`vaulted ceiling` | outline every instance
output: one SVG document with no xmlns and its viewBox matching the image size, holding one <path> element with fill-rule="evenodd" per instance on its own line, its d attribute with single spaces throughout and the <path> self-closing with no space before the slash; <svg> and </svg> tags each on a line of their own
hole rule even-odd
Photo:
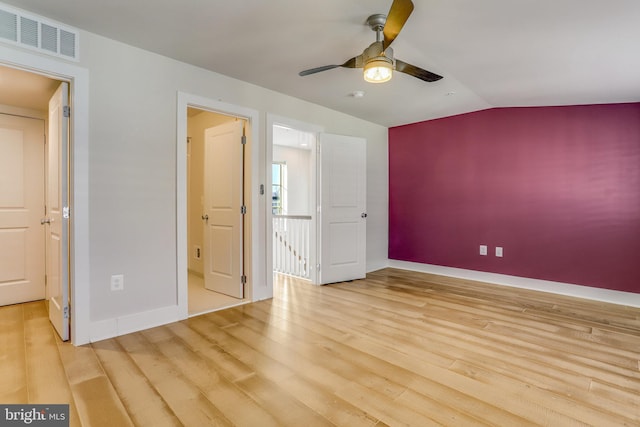
<svg viewBox="0 0 640 427">
<path fill-rule="evenodd" d="M 290 0 L 108 0 L 2 0 L 8 4 L 95 33 L 321 105 L 386 126 L 393 126 L 493 107 L 630 102 L 640 101 L 640 0 L 414 0 L 415 9 L 393 45 L 396 58 L 442 75 L 442 80 L 431 84 L 398 72 L 388 84 L 364 83 L 361 70 L 340 68 L 304 77 L 297 76 L 300 70 L 328 64 L 339 64 L 357 55 L 376 38 L 365 22 L 369 14 L 388 13 L 392 0 L 332 0 L 312 1 Z M 351 96 L 356 91 L 364 91 L 363 98 Z"/>
</svg>

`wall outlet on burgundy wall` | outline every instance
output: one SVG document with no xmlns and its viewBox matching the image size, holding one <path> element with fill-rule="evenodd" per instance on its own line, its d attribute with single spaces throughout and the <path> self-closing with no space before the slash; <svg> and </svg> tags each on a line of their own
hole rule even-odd
<svg viewBox="0 0 640 427">
<path fill-rule="evenodd" d="M 479 254 L 485 256 L 486 256 L 488 252 L 487 251 L 487 246 L 485 245 L 480 245 Z"/>
<path fill-rule="evenodd" d="M 495 256 L 498 257 L 503 257 L 503 248 L 501 247 L 496 247 L 495 250 Z"/>
</svg>

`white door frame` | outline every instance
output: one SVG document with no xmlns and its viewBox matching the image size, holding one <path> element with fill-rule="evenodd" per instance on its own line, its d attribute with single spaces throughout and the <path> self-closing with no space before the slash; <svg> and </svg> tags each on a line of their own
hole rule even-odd
<svg viewBox="0 0 640 427">
<path fill-rule="evenodd" d="M 259 111 L 183 92 L 178 92 L 177 98 L 176 181 L 176 224 L 177 294 L 178 315 L 180 319 L 188 319 L 188 259 L 187 234 L 187 108 L 191 107 L 216 113 L 247 119 L 247 157 L 250 179 L 245 181 L 245 201 L 250 218 L 245 227 L 245 273 L 247 277 L 246 300 L 256 301 L 273 297 L 273 287 L 268 278 L 265 251 L 266 240 L 265 229 L 265 196 L 259 192 L 260 186 L 264 181 L 265 172 L 261 160 L 261 147 Z"/>
<path fill-rule="evenodd" d="M 295 120 L 273 114 L 267 113 L 267 138 L 265 162 L 266 178 L 265 186 L 267 194 L 270 194 L 272 186 L 271 166 L 273 161 L 273 128 L 274 124 L 281 124 L 296 130 L 315 134 L 316 138 L 314 149 L 314 155 L 317 155 L 317 150 L 320 133 L 324 132 L 324 127 Z M 270 200 L 268 204 L 265 208 L 266 212 L 266 261 L 268 272 L 267 276 L 268 286 L 273 290 L 273 218 Z M 315 211 L 313 214 L 314 219 L 310 228 L 310 233 L 316 233 L 314 240 L 317 246 L 317 231 L 318 205 L 318 195 L 316 189 L 316 197 L 314 201 Z M 314 265 L 310 278 L 313 284 L 317 284 L 317 270 Z M 316 171 L 314 171 L 312 178 L 314 187 L 317 189 L 317 156 L 316 159 Z M 314 253 L 314 260 L 311 261 L 317 264 L 318 258 L 318 254 L 317 247 L 311 249 Z"/>
<path fill-rule="evenodd" d="M 90 281 L 89 230 L 89 109 L 89 70 L 64 61 L 29 53 L 10 47 L 0 46 L 0 64 L 39 74 L 70 83 L 70 94 L 69 98 L 71 106 L 69 164 L 70 181 L 69 198 L 71 213 L 69 228 L 70 237 L 69 242 L 70 249 L 69 260 L 70 265 L 69 280 L 71 305 L 71 340 L 74 345 L 81 345 L 90 342 L 90 294 L 89 285 Z"/>
</svg>

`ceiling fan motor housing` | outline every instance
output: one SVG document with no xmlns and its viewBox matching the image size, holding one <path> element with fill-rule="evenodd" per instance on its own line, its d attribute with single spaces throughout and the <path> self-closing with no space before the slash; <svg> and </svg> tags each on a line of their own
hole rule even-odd
<svg viewBox="0 0 640 427">
<path fill-rule="evenodd" d="M 365 49 L 362 55 L 363 66 L 373 60 L 378 60 L 388 62 L 394 66 L 393 49 L 390 47 L 385 50 L 383 48 L 383 41 L 379 41 L 372 43 L 369 47 Z"/>
<path fill-rule="evenodd" d="M 369 27 L 374 31 L 377 33 L 383 31 L 386 22 L 387 16 L 383 14 L 375 14 L 368 17 L 366 22 Z"/>
</svg>

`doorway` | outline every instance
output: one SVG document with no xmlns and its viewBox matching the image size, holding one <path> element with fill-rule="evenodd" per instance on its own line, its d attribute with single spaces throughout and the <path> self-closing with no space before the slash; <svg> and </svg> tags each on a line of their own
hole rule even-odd
<svg viewBox="0 0 640 427">
<path fill-rule="evenodd" d="M 70 338 L 68 298 L 69 294 L 68 269 L 69 262 L 68 227 L 68 167 L 67 163 L 68 135 L 68 110 L 68 83 L 45 76 L 14 68 L 0 66 L 0 153 L 2 160 L 0 179 L 0 250 L 3 254 L 0 278 L 0 304 L 5 305 L 45 299 L 49 302 L 49 318 L 63 341 Z"/>
<path fill-rule="evenodd" d="M 184 319 L 189 318 L 188 295 L 188 281 L 189 257 L 193 256 L 188 244 L 187 186 L 188 176 L 187 172 L 188 134 L 188 108 L 202 110 L 245 120 L 246 144 L 244 149 L 245 155 L 245 168 L 244 193 L 246 212 L 244 219 L 243 241 L 244 245 L 244 274 L 246 278 L 244 299 L 241 303 L 256 301 L 273 297 L 272 283 L 267 280 L 265 248 L 266 243 L 265 226 L 266 209 L 264 191 L 260 191 L 261 183 L 264 189 L 262 163 L 260 129 L 260 113 L 256 110 L 183 92 L 177 92 L 176 167 L 177 270 L 177 294 L 178 316 Z"/>
<path fill-rule="evenodd" d="M 273 272 L 269 277 L 273 282 L 273 274 L 280 273 L 305 278 L 317 285 L 346 281 L 366 277 L 366 142 L 364 138 L 324 133 L 320 127 L 273 115 L 267 115 L 268 134 L 270 143 L 267 147 L 267 167 L 273 172 L 268 177 L 273 199 L 269 219 L 271 245 L 268 258 Z M 288 145 L 302 145 L 299 141 L 308 141 L 311 148 L 311 159 L 309 167 L 309 198 L 310 208 L 307 215 L 279 215 L 290 203 L 290 196 L 284 189 L 289 178 L 282 179 L 290 174 L 287 160 L 282 160 L 281 145 L 288 139 L 294 141 Z M 309 232 L 301 239 L 302 243 L 311 245 L 308 251 L 308 263 L 305 259 L 306 252 L 297 248 L 301 227 L 304 233 L 308 232 L 298 224 L 309 221 Z M 308 264 L 309 273 L 304 267 Z M 301 276 L 300 271 L 309 277 Z"/>
<path fill-rule="evenodd" d="M 90 342 L 91 330 L 89 285 L 90 281 L 89 272 L 89 156 L 89 70 L 77 65 L 18 50 L 8 47 L 0 46 L 0 65 L 61 81 L 68 81 L 71 87 L 70 100 L 72 111 L 70 122 L 70 135 L 71 133 L 68 173 L 70 182 L 69 199 L 72 210 L 69 226 L 69 274 L 70 299 L 74 302 L 69 317 L 71 328 L 71 339 L 74 345 L 81 345 Z M 7 87 L 12 90 L 14 81 L 0 89 L 0 94 L 6 94 Z"/>
<path fill-rule="evenodd" d="M 243 189 L 245 162 L 241 137 L 245 133 L 246 119 L 192 107 L 187 107 L 187 225 L 188 315 L 192 316 L 238 305 L 247 302 L 243 290 L 244 258 L 243 219 L 240 207 L 244 206 Z"/>
<path fill-rule="evenodd" d="M 315 283 L 316 277 L 316 220 L 317 216 L 316 179 L 316 153 L 317 133 L 309 131 L 301 130 L 291 125 L 275 122 L 272 126 L 271 194 L 273 272 L 295 277 Z"/>
</svg>

